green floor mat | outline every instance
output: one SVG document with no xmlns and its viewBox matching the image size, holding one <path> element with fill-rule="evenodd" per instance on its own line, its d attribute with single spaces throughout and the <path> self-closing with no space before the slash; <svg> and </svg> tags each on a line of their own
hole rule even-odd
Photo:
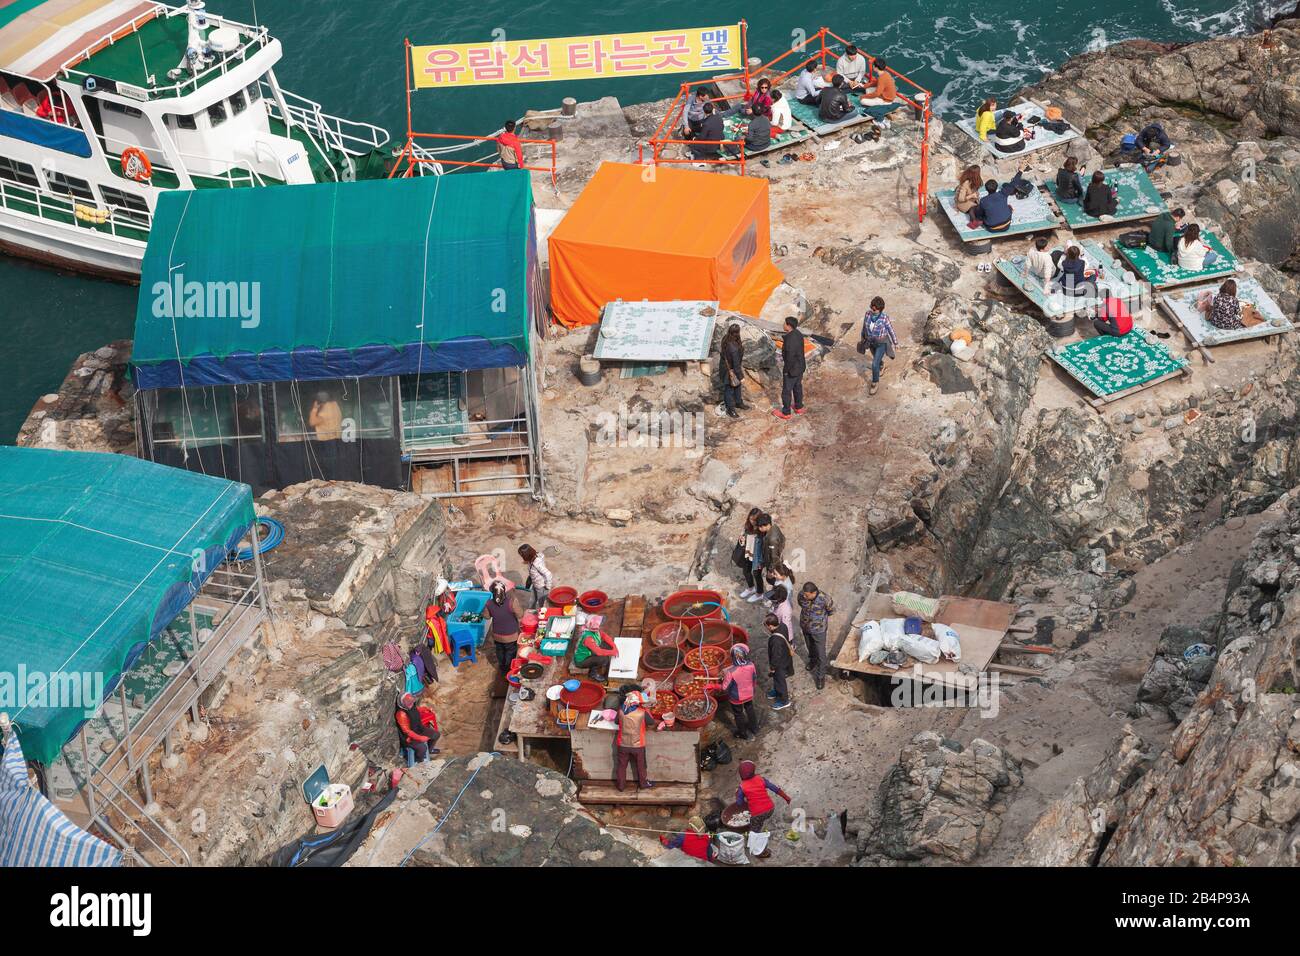
<svg viewBox="0 0 1300 956">
<path fill-rule="evenodd" d="M 1188 364 L 1185 360 L 1175 357 L 1161 342 L 1136 329 L 1123 337 L 1097 336 L 1056 348 L 1049 353 L 1050 358 L 1097 397 L 1105 397 L 1136 387 L 1184 369 Z"/>
<path fill-rule="evenodd" d="M 825 134 L 862 123 L 872 122 L 873 116 L 862 114 L 861 108 L 840 121 L 834 123 L 823 120 L 820 116 L 818 106 L 804 104 L 799 102 L 792 97 L 790 101 L 792 115 L 799 122 L 818 134 Z M 890 111 L 897 106 L 883 108 Z M 882 109 L 880 108 L 865 108 L 869 109 Z"/>
<path fill-rule="evenodd" d="M 1165 202 L 1149 176 L 1141 166 L 1127 166 L 1104 171 L 1107 184 L 1118 189 L 1118 204 L 1116 213 L 1105 221 L 1085 213 L 1081 204 L 1063 201 L 1058 198 L 1055 180 L 1047 181 L 1044 185 L 1068 225 L 1074 230 L 1126 222 L 1153 217 L 1166 210 Z"/>
<path fill-rule="evenodd" d="M 753 156 L 790 146 L 809 138 L 812 134 L 805 130 L 800 129 L 785 131 L 772 137 L 770 146 L 760 150 L 745 149 L 746 156 Z M 729 116 L 724 119 L 725 138 L 729 140 L 744 140 L 745 119 L 737 116 Z"/>
<path fill-rule="evenodd" d="M 1198 271 L 1187 270 L 1171 263 L 1168 255 L 1150 248 L 1129 248 L 1116 243 L 1116 251 L 1127 262 L 1148 282 L 1155 288 L 1164 288 L 1231 275 L 1238 270 L 1238 262 L 1217 236 L 1207 230 L 1202 230 L 1201 239 L 1221 257 L 1215 262 Z"/>
</svg>

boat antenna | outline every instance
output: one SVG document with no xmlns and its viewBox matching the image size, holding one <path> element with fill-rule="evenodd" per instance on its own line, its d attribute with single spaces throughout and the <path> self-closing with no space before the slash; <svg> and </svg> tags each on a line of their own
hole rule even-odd
<svg viewBox="0 0 1300 956">
<path fill-rule="evenodd" d="M 252 0 L 252 7 L 253 21 L 255 28 L 260 28 L 260 21 L 258 16 L 256 0 Z"/>
</svg>

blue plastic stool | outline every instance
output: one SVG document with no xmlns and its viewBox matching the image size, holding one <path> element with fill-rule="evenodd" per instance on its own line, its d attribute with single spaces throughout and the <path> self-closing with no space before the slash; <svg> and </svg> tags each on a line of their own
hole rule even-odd
<svg viewBox="0 0 1300 956">
<path fill-rule="evenodd" d="M 403 747 L 401 750 L 401 755 L 404 759 L 407 767 L 410 768 L 414 767 L 415 763 L 415 750 L 411 747 Z"/>
<path fill-rule="evenodd" d="M 449 639 L 451 644 L 449 657 L 453 667 L 458 667 L 460 663 L 467 659 L 473 662 L 477 662 L 475 634 L 463 631 L 449 632 Z"/>
</svg>

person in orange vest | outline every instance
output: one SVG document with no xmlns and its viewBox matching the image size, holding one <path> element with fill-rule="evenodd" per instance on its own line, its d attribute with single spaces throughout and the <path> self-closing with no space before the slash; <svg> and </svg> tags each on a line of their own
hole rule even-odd
<svg viewBox="0 0 1300 956">
<path fill-rule="evenodd" d="M 737 791 L 737 805 L 742 809 L 748 809 L 750 813 L 750 829 L 755 832 L 764 832 L 767 821 L 775 811 L 775 805 L 767 791 L 775 793 L 789 804 L 791 800 L 790 796 L 781 788 L 764 777 L 757 775 L 755 762 L 745 759 L 739 766 L 740 785 Z"/>
<path fill-rule="evenodd" d="M 615 740 L 616 748 L 616 788 L 622 793 L 625 788 L 626 773 L 629 762 L 635 762 L 638 789 L 651 789 L 653 785 L 647 776 L 646 747 L 647 726 L 651 723 L 651 716 L 644 706 L 642 694 L 634 691 L 627 695 L 620 710 Z M 662 722 L 656 730 L 664 727 Z"/>
<path fill-rule="evenodd" d="M 699 816 L 692 816 L 688 822 L 688 830 L 680 833 L 664 834 L 660 836 L 661 844 L 670 849 L 679 849 L 688 855 L 707 862 L 713 861 L 717 852 L 712 840 L 707 831 L 705 823 Z"/>
</svg>

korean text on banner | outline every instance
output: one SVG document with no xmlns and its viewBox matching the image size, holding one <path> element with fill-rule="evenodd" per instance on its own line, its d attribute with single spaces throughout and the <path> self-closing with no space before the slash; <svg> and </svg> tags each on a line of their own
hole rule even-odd
<svg viewBox="0 0 1300 956">
<path fill-rule="evenodd" d="M 501 40 L 470 44 L 412 46 L 412 65 L 415 88 L 423 88 L 601 78 L 737 69 L 741 68 L 742 42 L 740 25 L 722 26 L 627 34 L 511 41 Z"/>
</svg>

